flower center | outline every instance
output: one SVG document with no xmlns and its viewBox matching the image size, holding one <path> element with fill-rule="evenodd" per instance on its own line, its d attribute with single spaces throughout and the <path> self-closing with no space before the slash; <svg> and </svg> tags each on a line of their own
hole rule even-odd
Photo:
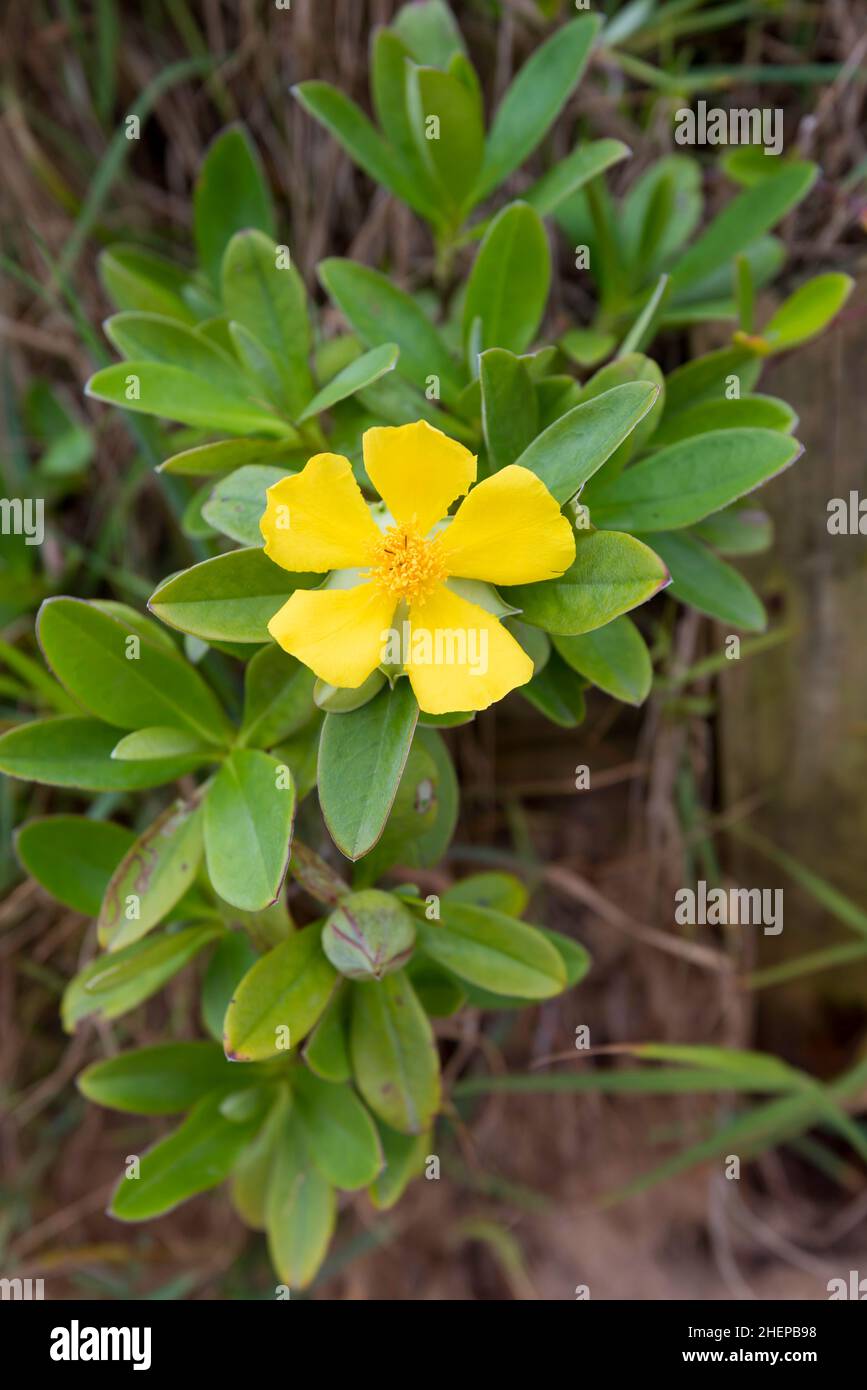
<svg viewBox="0 0 867 1390">
<path fill-rule="evenodd" d="M 430 540 L 423 538 L 413 524 L 400 523 L 389 528 L 373 551 L 369 576 L 372 582 L 394 598 L 417 603 L 427 597 L 447 576 L 447 570 L 436 539 Z"/>
</svg>

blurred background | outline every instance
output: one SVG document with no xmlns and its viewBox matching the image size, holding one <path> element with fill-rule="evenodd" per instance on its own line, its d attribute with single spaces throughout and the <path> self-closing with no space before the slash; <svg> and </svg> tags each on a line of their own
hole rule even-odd
<svg viewBox="0 0 867 1390">
<path fill-rule="evenodd" d="M 828 535 L 827 501 L 865 488 L 867 291 L 864 274 L 867 221 L 867 6 L 862 1 L 637 4 L 591 6 L 624 22 L 622 41 L 600 52 L 541 155 L 510 181 L 513 197 L 581 134 L 624 138 L 634 155 L 611 175 L 624 188 L 673 144 L 679 75 L 708 74 L 691 92 L 732 105 L 783 107 L 787 148 L 820 163 L 818 184 L 781 229 L 789 255 L 768 307 L 809 274 L 840 268 L 859 278 L 855 293 L 827 335 L 770 366 L 761 388 L 794 404 L 807 457 L 762 494 L 776 525 L 773 549 L 742 564 L 771 613 L 770 635 L 743 640 L 741 661 L 721 659 L 723 629 L 661 596 L 638 616 L 659 660 L 653 697 L 638 711 L 591 691 L 584 725 L 560 731 L 512 701 L 449 736 L 462 781 L 463 811 L 451 856 L 424 880 L 432 892 L 463 872 L 506 866 L 533 886 L 531 917 L 580 938 L 595 964 L 577 991 L 521 1014 L 468 1014 L 439 1024 L 447 1077 L 458 1084 L 453 1111 L 437 1132 L 442 1177 L 416 1183 L 395 1211 L 378 1217 L 362 1197 L 345 1207 L 333 1253 L 308 1297 L 352 1299 L 571 1299 L 581 1284 L 597 1299 L 825 1298 L 827 1280 L 867 1266 L 867 1170 L 847 1143 L 809 1124 L 782 1145 L 761 1143 L 736 1184 L 717 1158 L 615 1201 L 619 1189 L 700 1142 L 739 1108 L 738 1096 L 585 1093 L 552 1089 L 551 1077 L 576 1072 L 575 1029 L 587 1025 L 594 1048 L 643 1042 L 698 1043 L 771 1052 L 826 1083 L 867 1057 L 867 642 L 867 561 L 862 537 Z M 201 557 L 201 539 L 180 527 L 191 489 L 152 470 L 160 458 L 120 413 L 83 400 L 83 381 L 112 355 L 99 327 L 110 308 L 95 271 L 99 248 L 120 239 L 185 259 L 190 245 L 190 189 L 206 145 L 227 122 L 243 120 L 261 154 L 278 202 L 281 229 L 313 294 L 318 260 L 336 254 L 384 267 L 410 288 L 429 282 L 433 247 L 414 216 L 372 185 L 290 97 L 292 81 L 329 79 L 369 110 L 367 48 L 372 28 L 394 17 L 394 0 L 204 0 L 6 0 L 1 25 L 2 272 L 0 398 L 4 493 L 40 487 L 51 519 L 45 545 L 31 549 L 0 537 L 0 726 L 26 717 L 35 608 L 48 593 L 114 597 L 142 607 L 159 578 Z M 102 1023 L 65 1037 L 57 1013 L 63 985 L 92 951 L 92 926 L 23 877 L 12 847 L 12 828 L 32 815 L 84 809 L 90 799 L 0 779 L 0 1204 L 0 1270 L 45 1278 L 47 1297 L 273 1298 L 263 1238 L 245 1231 L 221 1189 L 143 1228 L 118 1226 L 103 1214 L 123 1156 L 150 1144 L 164 1122 L 112 1114 L 83 1102 L 73 1077 L 106 1050 Z M 572 5 L 521 0 L 453 0 L 490 111 L 524 59 Z M 785 889 L 785 933 L 779 941 L 742 928 L 674 930 L 673 891 L 695 879 Z M 126 1047 L 200 1035 L 193 970 L 111 1029 Z M 558 233 L 548 334 L 589 321 L 592 298 Z M 727 340 L 725 326 L 663 336 L 654 349 L 666 369 Z M 470 1095 L 475 1071 L 531 1076 L 522 1090 Z M 705 191 L 711 209 L 732 192 L 710 160 Z M 127 141 L 122 120 L 133 108 L 142 114 L 141 140 Z M 128 804 L 106 794 L 96 811 L 124 820 Z M 845 1100 L 856 1122 L 867 1110 L 865 1090 Z M 591 791 L 575 791 L 577 765 L 592 766 Z"/>
</svg>

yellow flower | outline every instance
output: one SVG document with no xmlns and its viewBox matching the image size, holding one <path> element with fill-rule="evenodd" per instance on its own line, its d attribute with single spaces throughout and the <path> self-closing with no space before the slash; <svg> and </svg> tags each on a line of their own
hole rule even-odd
<svg viewBox="0 0 867 1390">
<path fill-rule="evenodd" d="M 424 421 L 402 426 L 369 429 L 363 436 L 364 468 L 390 514 L 385 530 L 377 525 L 344 457 L 326 452 L 312 457 L 300 473 L 284 478 L 267 491 L 267 508 L 260 524 L 267 556 L 288 571 L 339 572 L 325 588 L 296 591 L 268 624 L 272 638 L 324 681 L 337 687 L 358 688 L 379 665 L 392 662 L 397 649 L 421 710 L 433 714 L 484 709 L 533 676 L 533 662 L 495 616 L 448 585 L 450 580 L 484 581 L 492 585 L 527 584 L 562 575 L 575 557 L 572 528 L 540 479 L 528 469 L 511 464 L 469 490 L 476 477 L 476 456 Z M 450 505 L 468 493 L 453 517 L 446 519 Z"/>
</svg>

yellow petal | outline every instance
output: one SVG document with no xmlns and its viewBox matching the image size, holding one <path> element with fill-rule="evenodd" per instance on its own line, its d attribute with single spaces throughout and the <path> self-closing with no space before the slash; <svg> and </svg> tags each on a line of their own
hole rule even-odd
<svg viewBox="0 0 867 1390">
<path fill-rule="evenodd" d="M 378 427 L 367 430 L 363 436 L 363 459 L 368 476 L 397 522 L 415 523 L 423 536 L 447 514 L 449 506 L 468 491 L 476 476 L 476 457 L 463 446 L 424 421 L 396 427 Z"/>
<path fill-rule="evenodd" d="M 339 455 L 324 452 L 311 458 L 300 473 L 282 479 L 267 490 L 267 506 L 259 527 L 265 540 L 265 554 L 286 570 L 322 572 L 334 569 L 364 565 L 368 560 L 371 549 L 382 538 L 353 476 L 349 460 Z"/>
<path fill-rule="evenodd" d="M 368 583 L 348 589 L 297 590 L 267 625 L 270 634 L 281 647 L 306 665 L 322 680 L 339 687 L 358 688 L 380 663 L 394 615 L 395 600 Z"/>
<path fill-rule="evenodd" d="M 440 551 L 451 575 L 506 585 L 536 582 L 561 575 L 575 558 L 575 543 L 571 525 L 561 514 L 559 505 L 538 477 L 529 470 L 517 465 L 510 465 L 478 484 L 460 506 L 453 520 L 442 532 L 439 539 Z"/>
<path fill-rule="evenodd" d="M 484 709 L 530 679 L 534 669 L 532 660 L 496 618 L 477 605 L 459 597 L 443 585 L 438 588 L 424 604 L 411 606 L 409 640 L 405 641 L 404 658 L 410 681 L 421 710 L 433 714 Z"/>
</svg>

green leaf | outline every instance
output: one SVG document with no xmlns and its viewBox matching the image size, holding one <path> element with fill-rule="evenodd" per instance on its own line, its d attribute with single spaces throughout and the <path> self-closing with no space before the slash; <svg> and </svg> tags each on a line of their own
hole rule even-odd
<svg viewBox="0 0 867 1390">
<path fill-rule="evenodd" d="M 442 918 L 440 923 L 418 920 L 417 925 L 419 945 L 429 957 L 464 980 L 498 994 L 513 995 L 526 999 L 550 998 L 562 991 L 566 984 L 566 973 L 562 957 L 535 929 L 500 912 L 444 898 L 441 906 Z"/>
<path fill-rule="evenodd" d="M 821 333 L 839 311 L 850 295 L 854 286 L 853 278 L 841 273 L 829 273 L 815 277 L 798 288 L 778 309 L 763 330 L 762 336 L 774 353 L 784 351 L 811 339 Z"/>
<path fill-rule="evenodd" d="M 299 1067 L 292 1077 L 293 1097 L 313 1162 L 325 1178 L 340 1190 L 355 1191 L 367 1186 L 375 1179 L 384 1164 L 376 1125 L 349 1085 L 330 1083 Z"/>
<path fill-rule="evenodd" d="M 266 1201 L 266 1220 L 269 1254 L 279 1276 L 290 1288 L 305 1288 L 311 1283 L 327 1253 L 336 1221 L 336 1203 L 333 1188 L 314 1165 L 297 1115 L 289 1108 L 282 1113 L 276 1138 Z"/>
<path fill-rule="evenodd" d="M 536 391 L 524 363 L 517 357 L 504 349 L 490 348 L 479 356 L 483 430 L 492 470 L 498 470 L 514 462 L 528 447 L 537 435 L 539 414 Z"/>
<path fill-rule="evenodd" d="M 550 285 L 551 265 L 547 236 L 539 214 L 525 203 L 516 201 L 503 209 L 490 224 L 476 258 L 467 284 L 463 315 L 463 333 L 466 342 L 476 319 L 482 322 L 482 348 L 500 347 L 516 353 L 522 353 L 535 337 L 543 315 Z"/>
<path fill-rule="evenodd" d="M 692 533 L 723 555 L 736 555 L 760 553 L 769 549 L 773 542 L 773 524 L 766 513 L 747 504 L 735 504 L 712 515 L 691 529 Z"/>
<path fill-rule="evenodd" d="M 384 689 L 370 702 L 349 714 L 327 714 L 320 743 L 318 779 L 320 802 L 327 827 L 336 845 L 346 857 L 356 861 L 372 849 L 381 835 L 395 796 L 409 751 L 418 717 L 418 707 L 408 681 L 401 679 L 390 689 Z"/>
<path fill-rule="evenodd" d="M 385 1162 L 385 1167 L 371 1187 L 369 1194 L 373 1206 L 380 1211 L 390 1210 L 398 1201 L 411 1181 L 424 1171 L 425 1163 L 433 1141 L 433 1129 L 428 1129 L 417 1135 L 403 1135 L 380 1122 L 378 1126 Z"/>
<path fill-rule="evenodd" d="M 586 713 L 583 682 L 562 660 L 556 652 L 552 653 L 544 668 L 533 676 L 530 682 L 521 688 L 519 692 L 525 700 L 552 722 L 560 727 L 573 728 L 582 723 Z"/>
<path fill-rule="evenodd" d="M 648 697 L 652 680 L 652 665 L 646 645 L 638 630 L 628 617 L 620 617 L 605 626 L 585 635 L 552 638 L 556 649 L 570 667 L 598 687 L 624 702 L 639 705 Z"/>
<path fill-rule="evenodd" d="M 440 202 L 458 213 L 469 203 L 482 164 L 485 136 L 481 109 L 477 94 L 469 89 L 458 76 L 435 68 L 409 65 L 406 77 L 409 120 L 419 160 L 435 184 Z M 430 123 L 432 116 L 438 121 L 435 138 L 428 138 L 434 128 Z"/>
<path fill-rule="evenodd" d="M 429 217 L 436 211 L 425 196 L 424 186 L 417 188 L 402 162 L 377 131 L 359 107 L 341 92 L 322 81 L 305 81 L 292 88 L 293 93 L 304 109 L 329 130 L 358 166 L 377 183 L 384 185 L 424 217 Z"/>
<path fill-rule="evenodd" d="M 440 377 L 442 398 L 448 402 L 457 400 L 463 385 L 457 368 L 436 328 L 419 305 L 384 276 L 375 271 L 346 260 L 331 258 L 319 263 L 318 274 L 323 287 L 338 306 L 353 329 L 369 348 L 391 343 L 399 348 L 398 373 L 423 391 L 430 375 Z"/>
<path fill-rule="evenodd" d="M 258 959 L 258 955 L 245 930 L 228 930 L 219 942 L 208 963 L 202 986 L 201 1006 L 203 1022 L 213 1038 L 222 1045 L 226 1011 L 237 986 L 243 977 Z"/>
<path fill-rule="evenodd" d="M 745 395 L 754 387 L 761 372 L 763 358 L 744 347 L 734 347 L 719 350 L 695 359 L 678 368 L 666 378 L 664 421 L 667 425 L 671 417 L 685 410 L 689 410 L 708 401 L 725 400 L 730 377 L 737 376 L 741 393 Z"/>
<path fill-rule="evenodd" d="M 406 44 L 392 29 L 382 28 L 375 32 L 371 48 L 370 87 L 374 109 L 379 123 L 398 160 L 417 185 L 416 194 L 418 206 L 425 208 L 424 216 L 435 224 L 441 218 L 432 181 L 419 157 L 408 111 L 408 83 L 410 51 Z M 422 61 L 429 63 L 431 58 L 425 57 Z"/>
<path fill-rule="evenodd" d="M 158 471 L 185 475 L 206 477 L 230 472 L 245 465 L 255 464 L 276 466 L 282 463 L 286 465 L 281 471 L 285 474 L 306 460 L 300 458 L 288 437 L 279 441 L 248 439 L 237 440 L 231 439 L 197 446 L 170 457 L 159 465 Z"/>
<path fill-rule="evenodd" d="M 784 217 L 787 212 L 804 198 L 815 180 L 818 170 L 814 164 L 792 162 L 776 175 L 739 193 L 722 211 L 676 262 L 671 277 L 672 293 L 677 293 L 715 271 L 721 265 L 731 261 Z"/>
<path fill-rule="evenodd" d="M 750 631 L 763 631 L 767 626 L 767 615 L 761 601 L 741 574 L 690 535 L 679 532 L 658 532 L 653 534 L 653 543 L 669 567 L 672 579 L 671 595 L 724 623 Z"/>
<path fill-rule="evenodd" d="M 566 970 L 567 988 L 573 988 L 588 972 L 592 962 L 589 954 L 583 946 L 572 938 L 554 930 L 544 927 L 536 928 L 556 950 L 562 959 Z"/>
<path fill-rule="evenodd" d="M 51 895 L 66 906 L 89 917 L 98 915 L 103 895 L 113 872 L 135 838 L 132 831 L 110 822 L 93 820 L 83 816 L 55 815 L 29 821 L 19 828 L 15 837 L 16 852 L 23 869 Z"/>
<path fill-rule="evenodd" d="M 143 937 L 167 915 L 191 885 L 198 871 L 202 855 L 202 817 L 199 803 L 176 800 L 131 845 L 111 877 L 99 912 L 98 929 L 100 945 L 112 951 L 129 945 Z"/>
<path fill-rule="evenodd" d="M 216 1186 L 228 1177 L 242 1150 L 254 1133 L 255 1121 L 240 1123 L 227 1120 L 220 1111 L 221 1095 L 210 1095 L 199 1101 L 179 1128 L 142 1155 L 138 1177 L 123 1176 L 115 1190 L 109 1210 L 120 1221 L 143 1221 L 171 1210 L 192 1196 Z"/>
<path fill-rule="evenodd" d="M 38 637 L 48 663 L 66 688 L 92 715 L 127 731 L 156 724 L 187 729 L 210 743 L 222 743 L 231 729 L 213 693 L 193 667 L 168 652 L 162 644 L 137 634 L 132 637 L 124 624 L 85 601 L 62 597 L 45 600 L 37 618 Z"/>
<path fill-rule="evenodd" d="M 537 474 L 558 502 L 565 503 L 599 469 L 651 409 L 658 395 L 658 386 L 639 381 L 625 383 L 574 407 L 540 434 L 518 458 L 517 463 Z"/>
<path fill-rule="evenodd" d="M 231 1196 L 233 1204 L 246 1225 L 263 1232 L 267 1229 L 267 1195 L 289 1104 L 288 1091 L 281 1091 L 262 1127 L 244 1149 L 233 1170 L 231 1182 Z"/>
<path fill-rule="evenodd" d="M 560 635 L 575 635 L 592 631 L 649 599 L 670 581 L 666 566 L 655 552 L 633 536 L 614 531 L 587 531 L 576 533 L 576 558 L 561 577 L 536 584 L 503 588 L 503 596 L 521 610 L 524 621 Z"/>
<path fill-rule="evenodd" d="M 270 236 L 274 235 L 274 215 L 270 196 L 258 155 L 243 127 L 231 126 L 218 135 L 208 148 L 197 179 L 193 195 L 195 239 L 199 260 L 214 288 L 219 288 L 221 264 L 225 250 L 234 234 L 245 229 L 256 229 Z"/>
<path fill-rule="evenodd" d="M 272 643 L 256 653 L 246 667 L 244 710 L 240 739 L 242 744 L 267 748 L 296 732 L 311 720 L 315 711 L 311 700 L 316 677 L 310 670 Z"/>
<path fill-rule="evenodd" d="M 214 1043 L 197 1041 L 153 1045 L 121 1054 L 89 1066 L 77 1078 L 78 1089 L 90 1101 L 115 1110 L 144 1115 L 172 1114 L 189 1108 L 205 1095 L 216 1090 L 231 1090 L 254 1078 L 244 1071 L 239 1078 L 238 1071 L 226 1059 L 221 1047 Z"/>
<path fill-rule="evenodd" d="M 356 358 L 334 376 L 322 390 L 318 392 L 298 418 L 300 424 L 370 385 L 395 368 L 401 352 L 396 344 L 385 343 Z"/>
<path fill-rule="evenodd" d="M 316 923 L 293 935 L 262 957 L 242 979 L 229 1006 L 225 1021 L 225 1054 L 234 1061 L 257 1061 L 280 1055 L 284 1050 L 283 1039 L 294 1049 L 313 1027 L 325 1009 L 338 977 L 322 951 L 320 942 L 321 926 Z"/>
<path fill-rule="evenodd" d="M 224 933 L 220 924 L 204 924 L 147 938 L 109 956 L 100 956 L 76 975 L 66 988 L 62 999 L 61 1016 L 64 1030 L 71 1033 L 81 1020 L 95 1014 L 107 1020 L 122 1016 L 155 993 L 208 945 Z"/>
<path fill-rule="evenodd" d="M 347 1081 L 352 1077 L 348 1046 L 348 991 L 338 986 L 304 1047 L 304 1059 L 310 1070 L 325 1081 L 336 1083 Z"/>
<path fill-rule="evenodd" d="M 683 410 L 663 422 L 654 434 L 651 443 L 653 449 L 664 447 L 701 434 L 730 428 L 765 428 L 789 435 L 798 424 L 798 416 L 787 403 L 774 397 L 759 395 L 749 395 L 741 398 L 706 401 L 690 409 Z"/>
<path fill-rule="evenodd" d="M 181 367 L 147 360 L 116 363 L 95 373 L 86 383 L 85 395 L 134 412 L 147 414 L 212 431 L 238 435 L 260 434 L 298 438 L 290 424 L 273 413 L 256 396 L 254 387 L 246 385 L 239 368 L 234 392 Z"/>
<path fill-rule="evenodd" d="M 294 266 L 280 264 L 287 249 L 278 246 L 268 237 L 257 231 L 240 231 L 229 241 L 222 263 L 221 276 L 223 304 L 230 319 L 243 327 L 268 353 L 282 388 L 283 398 L 291 416 L 295 418 L 312 397 L 314 389 L 308 360 L 311 349 L 311 335 L 304 284 Z"/>
<path fill-rule="evenodd" d="M 200 511 L 203 519 L 216 530 L 247 547 L 261 547 L 263 543 L 260 520 L 267 506 L 266 490 L 287 476 L 286 470 L 268 465 L 245 465 L 218 482 Z"/>
<path fill-rule="evenodd" d="M 438 1056 L 430 1024 L 404 972 L 400 971 L 388 975 L 378 982 L 353 985 L 351 989 L 351 1024 L 350 1043 L 353 1071 L 358 1088 L 369 1107 L 391 1127 L 403 1133 L 418 1134 L 427 1129 L 440 1105 L 440 1077 Z"/>
<path fill-rule="evenodd" d="M 452 903 L 465 903 L 493 910 L 511 917 L 521 917 L 530 898 L 527 889 L 520 879 L 509 873 L 491 871 L 468 876 L 451 886 L 443 896 L 443 900 Z"/>
<path fill-rule="evenodd" d="M 160 786 L 194 770 L 201 762 L 198 754 L 136 762 L 113 760 L 112 753 L 117 741 L 117 730 L 96 720 L 65 716 L 57 718 L 33 721 L 10 730 L 0 737 L 0 772 L 19 779 L 63 787 L 75 787 L 91 791 L 128 791 Z"/>
<path fill-rule="evenodd" d="M 602 139 L 577 146 L 569 155 L 554 166 L 523 194 L 523 199 L 528 203 L 543 217 L 548 216 L 566 199 L 574 194 L 590 180 L 627 157 L 631 152 L 628 146 L 616 139 Z"/>
<path fill-rule="evenodd" d="M 118 309 L 154 313 L 168 316 L 185 323 L 192 323 L 196 317 L 182 296 L 190 273 L 166 258 L 138 247 L 118 244 L 105 249 L 99 256 L 99 275 L 107 293 Z"/>
<path fill-rule="evenodd" d="M 448 5 L 444 0 L 418 0 L 417 3 L 403 5 L 396 15 L 391 27 L 418 63 L 428 64 L 444 69 L 456 55 L 466 52 L 460 30 Z"/>
<path fill-rule="evenodd" d="M 486 147 L 484 164 L 476 192 L 478 201 L 490 192 L 515 170 L 542 140 L 579 81 L 601 23 L 597 16 L 582 16 L 559 28 L 535 51 L 521 69 L 506 93 L 496 113 Z"/>
<path fill-rule="evenodd" d="M 150 726 L 125 735 L 118 741 L 112 752 L 112 759 L 127 761 L 144 761 L 191 755 L 204 762 L 217 758 L 217 753 L 213 745 L 207 744 L 188 731 L 166 726 Z"/>
<path fill-rule="evenodd" d="M 260 547 L 234 551 L 205 561 L 165 581 L 152 595 L 148 606 L 155 615 L 170 626 L 205 640 L 262 644 L 271 640 L 267 624 L 297 588 L 314 588 L 322 582 L 321 574 L 289 573 L 272 562 Z"/>
<path fill-rule="evenodd" d="M 260 750 L 235 749 L 227 758 L 208 791 L 204 811 L 204 842 L 209 876 L 216 893 L 231 904 L 245 911 L 260 911 L 277 899 L 288 865 L 295 806 L 295 790 L 289 769 Z"/>
<path fill-rule="evenodd" d="M 237 394 L 239 379 L 238 363 L 199 332 L 171 318 L 149 313 L 124 312 L 107 319 L 104 324 L 106 335 L 122 356 L 130 361 L 156 362 L 178 367 L 225 389 L 230 396 Z"/>
<path fill-rule="evenodd" d="M 710 432 L 665 448 L 642 460 L 612 482 L 589 490 L 582 500 L 590 507 L 593 521 L 599 526 L 636 532 L 653 532 L 689 526 L 753 490 L 791 464 L 803 450 L 797 441 L 773 431 L 760 429 L 729 429 Z"/>
</svg>

